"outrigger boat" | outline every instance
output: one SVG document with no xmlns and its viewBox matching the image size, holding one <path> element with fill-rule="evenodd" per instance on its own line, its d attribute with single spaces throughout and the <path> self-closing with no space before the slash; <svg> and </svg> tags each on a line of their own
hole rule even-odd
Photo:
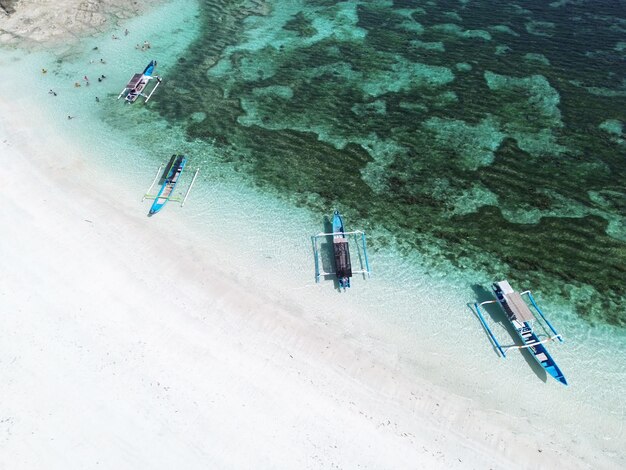
<svg viewBox="0 0 626 470">
<path fill-rule="evenodd" d="M 118 100 L 124 95 L 126 103 L 134 103 L 141 95 L 146 100 L 143 102 L 147 102 L 160 84 L 161 84 L 162 80 L 159 76 L 153 75 L 155 69 L 157 65 L 156 61 L 152 60 L 144 70 L 143 73 L 135 73 L 133 76 L 119 95 Z M 156 83 L 148 95 L 144 93 L 149 83 L 152 79 L 156 79 Z"/>
<path fill-rule="evenodd" d="M 333 245 L 336 273 L 340 287 L 345 289 L 350 287 L 350 277 L 352 276 L 352 272 L 348 241 L 346 237 L 342 218 L 339 212 L 335 210 L 333 217 L 333 241 Z"/>
<path fill-rule="evenodd" d="M 321 276 L 336 275 L 340 288 L 346 289 L 350 287 L 350 278 L 354 274 L 364 274 L 371 275 L 367 253 L 365 233 L 362 231 L 345 232 L 344 226 L 342 218 L 339 212 L 335 211 L 333 216 L 332 233 L 322 233 L 312 236 L 312 241 L 315 260 L 315 274 L 316 282 L 319 282 Z M 320 256 L 318 248 L 317 239 L 321 237 L 331 237 L 332 235 L 335 272 L 326 272 L 320 270 Z M 360 270 L 352 270 L 348 239 L 350 235 L 354 236 L 355 240 L 360 242 L 359 258 L 363 256 Z"/>
<path fill-rule="evenodd" d="M 185 167 L 187 160 L 185 156 L 181 155 L 173 155 L 171 158 L 162 175 L 160 191 L 154 195 L 150 193 L 160 174 L 162 166 L 160 166 L 154 179 L 150 187 L 142 200 L 149 199 L 154 199 L 154 200 L 149 212 L 150 217 L 162 209 L 168 201 L 173 200 L 181 202 L 181 207 L 184 205 L 198 174 L 199 169 L 197 169 L 189 186 L 182 200 L 173 198 L 172 195 L 175 188 Z"/>
<path fill-rule="evenodd" d="M 519 293 L 513 290 L 507 280 L 492 284 L 496 299 L 474 304 L 480 320 L 489 335 L 502 356 L 506 358 L 506 352 L 510 349 L 527 349 L 542 368 L 551 376 L 561 383 L 567 385 L 566 379 L 554 360 L 547 350 L 544 344 L 554 340 L 563 341 L 562 336 L 557 332 L 538 306 L 530 290 Z M 501 346 L 486 322 L 480 308 L 484 305 L 498 302 L 505 312 L 509 320 L 515 329 L 523 345 Z M 545 332 L 545 327 L 539 320 L 524 300 L 523 295 L 528 296 L 532 306 L 553 334 L 545 339 L 541 340 L 533 328 L 535 321 L 542 326 Z"/>
</svg>

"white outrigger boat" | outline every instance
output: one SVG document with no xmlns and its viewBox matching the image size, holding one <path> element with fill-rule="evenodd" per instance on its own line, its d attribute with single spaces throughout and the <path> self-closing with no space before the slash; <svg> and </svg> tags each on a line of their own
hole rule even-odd
<svg viewBox="0 0 626 470">
<path fill-rule="evenodd" d="M 155 91 L 162 81 L 161 77 L 154 75 L 153 74 L 157 64 L 156 60 L 152 60 L 144 70 L 143 73 L 135 73 L 133 76 L 119 95 L 118 100 L 124 95 L 126 103 L 134 103 L 141 95 L 144 99 L 144 102 L 147 102 Z M 149 82 L 156 78 L 156 82 L 149 94 L 144 93 L 148 86 Z"/>
<path fill-rule="evenodd" d="M 562 337 L 547 319 L 535 301 L 530 290 L 519 293 L 515 291 L 506 280 L 493 283 L 493 289 L 496 299 L 474 304 L 480 321 L 502 356 L 506 358 L 506 352 L 510 349 L 527 349 L 542 368 L 551 376 L 561 383 L 567 385 L 566 379 L 554 360 L 543 344 L 556 340 L 563 342 Z M 522 341 L 523 345 L 502 346 L 496 338 L 494 334 L 487 324 L 480 307 L 492 303 L 498 303 L 502 308 Z M 540 334 L 534 330 L 535 320 L 547 332 L 543 323 L 551 330 L 552 335 L 547 335 L 546 339 L 540 339 Z M 542 324 L 521 296 L 527 295 L 533 307 L 543 321 Z"/>
</svg>

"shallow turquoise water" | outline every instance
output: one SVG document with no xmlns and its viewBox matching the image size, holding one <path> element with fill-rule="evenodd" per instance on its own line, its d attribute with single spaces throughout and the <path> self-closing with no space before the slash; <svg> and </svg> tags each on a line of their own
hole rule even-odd
<svg viewBox="0 0 626 470">
<path fill-rule="evenodd" d="M 448 2 L 382 1 L 301 1 L 268 3 L 263 15 L 238 12 L 230 1 L 200 1 L 203 28 L 200 37 L 178 59 L 168 78 L 176 83 L 166 88 L 152 107 L 170 122 L 184 126 L 187 137 L 216 143 L 220 162 L 235 169 L 258 188 L 323 214 L 337 207 L 371 231 L 374 248 L 393 244 L 404 256 L 427 255 L 420 260 L 435 268 L 453 264 L 459 269 L 480 269 L 494 279 L 506 277 L 524 285 L 539 286 L 555 300 L 564 299 L 590 322 L 626 323 L 626 211 L 626 143 L 624 133 L 626 89 L 624 2 L 521 2 L 503 7 L 495 1 Z"/>
<path fill-rule="evenodd" d="M 529 419 L 551 421 L 569 435 L 598 436 L 612 450 L 623 436 L 625 377 L 623 184 L 625 168 L 623 86 L 616 78 L 625 65 L 604 59 L 601 52 L 625 55 L 617 40 L 621 23 L 601 13 L 590 19 L 576 5 L 550 6 L 531 11 L 513 7 L 495 14 L 486 2 L 459 3 L 294 1 L 261 15 L 230 11 L 232 2 L 205 1 L 194 4 L 181 0 L 126 24 L 131 34 L 118 40 L 97 36 L 56 54 L 4 54 L 3 70 L 11 70 L 11 84 L 17 87 L 26 69 L 36 97 L 62 133 L 90 149 L 89 157 L 124 177 L 137 196 L 137 211 L 147 213 L 150 204 L 139 202 L 158 165 L 176 151 L 190 155 L 190 168 L 201 168 L 200 178 L 184 210 L 170 204 L 158 217 L 174 223 L 183 218 L 206 233 L 209 241 L 200 247 L 220 258 L 219 245 L 239 246 L 238 256 L 223 260 L 247 282 L 258 282 L 251 275 L 261 270 L 285 296 L 297 294 L 316 316 L 340 315 L 325 308 L 331 302 L 338 311 L 358 312 L 387 329 L 384 348 L 396 348 L 400 360 L 455 392 Z M 549 348 L 572 385 L 568 390 L 544 379 L 523 354 L 512 353 L 505 361 L 498 359 L 468 306 L 484 286 L 504 276 L 521 289 L 531 288 L 567 341 Z M 349 228 L 368 228 L 374 277 L 355 280 L 349 293 L 339 296 L 330 280 L 315 286 L 309 236 L 322 230 L 324 220 L 336 206 L 342 210 Z M 586 47 L 563 58 L 554 17 L 580 16 L 608 25 L 616 40 L 576 40 Z M 129 106 L 115 100 L 124 82 L 154 57 L 165 82 L 149 104 Z M 495 329 L 505 344 L 512 339 L 502 324 Z M 147 53 L 133 47 L 146 39 L 153 45 Z M 86 74 L 92 79 L 89 86 L 73 87 Z M 577 61 L 590 56 L 590 65 L 578 71 Z M 524 399 L 541 393 L 541 403 Z"/>
</svg>

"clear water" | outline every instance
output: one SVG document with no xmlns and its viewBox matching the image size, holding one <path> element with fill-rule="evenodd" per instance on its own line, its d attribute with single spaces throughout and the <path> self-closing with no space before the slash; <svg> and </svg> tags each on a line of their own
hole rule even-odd
<svg viewBox="0 0 626 470">
<path fill-rule="evenodd" d="M 226 22 L 236 8 L 226 1 L 200 2 L 206 32 L 191 45 L 170 75 L 177 83 L 165 89 L 154 109 L 171 122 L 184 126 L 189 137 L 218 143 L 220 158 L 265 191 L 320 213 L 339 206 L 347 216 L 370 229 L 374 248 L 391 244 L 407 256 L 421 251 L 432 268 L 452 262 L 460 269 L 470 268 L 486 271 L 492 278 L 508 277 L 526 285 L 540 285 L 555 300 L 564 298 L 589 322 L 625 323 L 626 212 L 624 187 L 626 145 L 623 132 L 626 98 L 624 47 L 624 2 L 559 2 L 527 1 L 502 7 L 500 1 L 444 2 L 386 1 L 304 1 L 268 2 L 268 13 Z"/>
<path fill-rule="evenodd" d="M 169 205 L 153 223 L 187 222 L 200 236 L 197 249 L 208 250 L 245 283 L 271 284 L 277 300 L 296 298 L 315 321 L 338 321 L 366 344 L 376 344 L 406 367 L 458 394 L 531 423 L 540 421 L 546 432 L 584 437 L 604 452 L 623 456 L 626 381 L 624 272 L 626 268 L 625 191 L 626 28 L 623 2 L 520 2 L 499 9 L 493 1 L 456 2 L 376 1 L 362 2 L 302 1 L 257 3 L 257 14 L 233 8 L 231 1 L 176 1 L 121 26 L 117 41 L 102 35 L 55 53 L 2 52 L 0 63 L 7 92 L 16 93 L 26 85 L 50 119 L 52 128 L 88 149 L 94 170 L 120 174 L 129 192 L 136 195 L 138 212 L 148 212 L 149 203 L 140 201 L 158 166 L 174 153 L 186 153 L 201 175 L 184 209 Z M 485 294 L 483 287 L 506 276 L 519 289 L 531 288 L 567 342 L 549 348 L 571 385 L 566 389 L 547 377 L 523 354 L 514 352 L 499 360 L 468 304 Z M 351 291 L 340 294 L 331 281 L 314 284 L 310 235 L 322 231 L 334 207 L 343 211 L 348 229 L 368 229 L 373 278 L 355 278 Z M 128 106 L 115 99 L 127 79 L 154 58 L 165 81 L 149 104 Z M 512 343 L 500 312 L 489 316 L 501 341 Z M 146 39 L 152 44 L 148 52 L 133 47 Z"/>
</svg>

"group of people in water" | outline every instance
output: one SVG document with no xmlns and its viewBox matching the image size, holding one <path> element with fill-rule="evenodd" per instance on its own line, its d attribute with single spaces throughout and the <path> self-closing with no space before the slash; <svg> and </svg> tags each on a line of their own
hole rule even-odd
<svg viewBox="0 0 626 470">
<path fill-rule="evenodd" d="M 83 78 L 84 81 L 86 86 L 89 86 L 90 82 L 89 83 L 89 78 L 85 75 Z M 103 74 L 97 79 L 99 81 L 97 82 L 102 82 L 107 77 Z M 79 88 L 77 87 L 81 87 L 81 86 L 80 82 L 75 82 L 74 87 Z"/>
<path fill-rule="evenodd" d="M 135 49 L 142 50 L 140 51 L 145 51 L 151 48 L 151 46 L 149 42 L 148 41 L 144 41 L 143 45 L 136 44 Z"/>
<path fill-rule="evenodd" d="M 137 44 L 135 48 L 142 51 L 145 51 L 151 48 L 150 44 L 147 40 L 141 45 Z M 89 86 L 90 82 L 88 77 L 85 74 L 83 78 L 85 86 Z M 102 82 L 103 80 L 107 78 L 103 73 L 97 78 L 98 82 Z M 53 96 L 57 97 L 57 92 L 52 89 L 50 89 L 48 93 Z M 74 88 L 78 88 L 82 86 L 80 82 L 76 81 L 74 84 Z M 124 31 L 124 36 L 128 36 L 130 32 L 127 28 Z M 102 57 L 98 60 L 102 64 L 106 64 L 106 62 Z M 48 70 L 44 68 L 41 68 L 42 74 L 46 74 Z M 112 39 L 116 40 L 121 39 L 114 34 L 113 33 Z M 95 100 L 98 104 L 100 102 L 100 98 L 96 95 Z M 69 114 L 66 119 L 70 120 L 75 117 Z M 98 50 L 97 46 L 92 49 L 94 50 Z M 95 61 L 91 59 L 90 63 L 94 63 Z"/>
</svg>

